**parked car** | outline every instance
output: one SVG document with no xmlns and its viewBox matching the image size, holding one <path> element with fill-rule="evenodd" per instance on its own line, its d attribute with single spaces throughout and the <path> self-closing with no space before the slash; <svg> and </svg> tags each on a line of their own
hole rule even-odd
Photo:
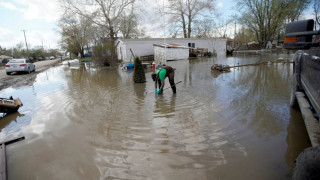
<svg viewBox="0 0 320 180">
<path fill-rule="evenodd" d="M 85 52 L 84 57 L 92 57 L 92 55 L 88 53 L 86 53 Z"/>
<path fill-rule="evenodd" d="M 9 62 L 9 59 L 4 58 L 2 61 L 2 64 L 5 64 Z"/>
<path fill-rule="evenodd" d="M 34 57 L 30 56 L 31 57 L 28 57 L 26 58 L 32 61 L 34 60 Z"/>
<path fill-rule="evenodd" d="M 40 56 L 36 58 L 38 59 L 36 60 L 42 61 L 40 60 L 44 60 L 44 58 L 42 56 Z"/>
<path fill-rule="evenodd" d="M 55 56 L 50 56 L 50 60 L 54 60 L 55 58 Z"/>
<path fill-rule="evenodd" d="M 32 73 L 30 72 L 35 71 L 35 66 L 31 60 L 25 59 L 11 59 L 5 66 L 6 74 L 9 75 L 13 72 L 23 72 Z"/>
</svg>

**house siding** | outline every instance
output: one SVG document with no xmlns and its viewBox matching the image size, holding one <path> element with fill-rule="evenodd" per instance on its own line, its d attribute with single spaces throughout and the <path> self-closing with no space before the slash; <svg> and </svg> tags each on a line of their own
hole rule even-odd
<svg viewBox="0 0 320 180">
<path fill-rule="evenodd" d="M 189 49 L 187 48 L 166 48 L 158 46 L 154 46 L 154 60 L 157 62 L 165 62 L 165 60 L 175 60 L 188 59 L 189 55 Z"/>
<path fill-rule="evenodd" d="M 139 39 L 135 40 L 129 39 L 130 40 L 124 39 L 118 39 L 117 46 L 117 51 L 119 60 L 124 60 L 122 61 L 128 62 L 133 61 L 133 58 L 130 49 L 132 50 L 135 56 L 138 56 L 155 55 L 153 44 L 163 44 L 164 42 L 164 39 L 159 39 L 153 38 L 155 39 Z M 188 43 L 195 43 L 195 48 L 208 48 L 208 51 L 212 52 L 216 52 L 218 54 L 225 54 L 226 52 L 226 39 L 217 38 L 205 39 L 195 39 L 191 38 L 189 39 L 180 38 L 182 39 L 176 38 L 165 39 L 165 41 L 168 44 L 175 43 L 179 44 L 183 46 L 188 46 Z"/>
</svg>

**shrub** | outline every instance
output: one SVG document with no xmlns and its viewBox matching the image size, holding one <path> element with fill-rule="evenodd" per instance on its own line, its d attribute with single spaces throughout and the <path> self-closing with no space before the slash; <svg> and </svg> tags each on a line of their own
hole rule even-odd
<svg viewBox="0 0 320 180">
<path fill-rule="evenodd" d="M 135 57 L 134 64 L 133 79 L 135 83 L 142 83 L 146 82 L 146 79 L 144 69 L 142 65 L 142 63 L 139 57 Z"/>
<path fill-rule="evenodd" d="M 107 66 L 115 66 L 118 62 L 117 57 L 115 51 L 115 46 L 112 44 L 101 44 L 96 46 L 95 45 L 93 52 L 93 61 L 97 64 L 101 64 Z"/>
</svg>

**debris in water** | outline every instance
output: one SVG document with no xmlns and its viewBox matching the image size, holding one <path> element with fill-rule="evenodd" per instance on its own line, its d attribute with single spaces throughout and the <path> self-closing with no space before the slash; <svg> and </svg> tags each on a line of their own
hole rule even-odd
<svg viewBox="0 0 320 180">
<path fill-rule="evenodd" d="M 211 70 L 215 71 L 226 72 L 230 72 L 230 66 L 229 65 L 215 64 L 211 66 Z"/>
</svg>

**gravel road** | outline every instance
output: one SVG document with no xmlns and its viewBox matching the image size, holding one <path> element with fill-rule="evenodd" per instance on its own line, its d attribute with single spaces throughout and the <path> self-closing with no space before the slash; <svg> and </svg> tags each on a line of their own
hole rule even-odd
<svg viewBox="0 0 320 180">
<path fill-rule="evenodd" d="M 19 73 L 15 73 L 10 75 L 6 75 L 6 72 L 4 68 L 0 69 L 0 90 L 4 89 L 22 81 L 27 81 L 34 78 L 39 73 L 61 62 L 60 60 L 47 60 L 43 61 L 35 62 L 35 72 L 29 73 L 31 74 Z"/>
</svg>

